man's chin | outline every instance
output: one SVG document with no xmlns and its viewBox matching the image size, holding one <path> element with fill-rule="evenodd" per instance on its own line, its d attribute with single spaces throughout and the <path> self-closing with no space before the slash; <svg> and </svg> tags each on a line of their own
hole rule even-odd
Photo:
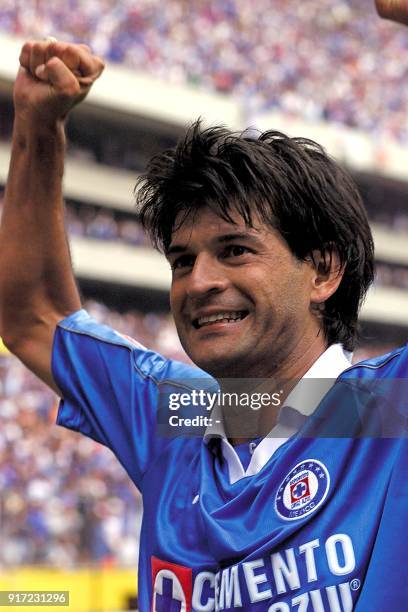
<svg viewBox="0 0 408 612">
<path fill-rule="evenodd" d="M 200 354 L 196 355 L 190 355 L 190 357 L 197 366 L 215 378 L 235 378 L 243 376 L 245 371 L 245 366 L 243 358 L 243 355 L 233 355 L 230 353 L 227 355 L 218 353 L 213 355 L 204 355 Z"/>
</svg>

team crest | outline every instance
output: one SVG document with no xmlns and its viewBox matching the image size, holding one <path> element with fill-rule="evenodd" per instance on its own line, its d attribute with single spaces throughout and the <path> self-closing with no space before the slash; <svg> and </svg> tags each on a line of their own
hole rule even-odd
<svg viewBox="0 0 408 612">
<path fill-rule="evenodd" d="M 324 464 L 317 460 L 309 459 L 299 463 L 293 468 L 282 482 L 276 495 L 275 502 L 275 509 L 279 517 L 285 520 L 294 520 L 304 518 L 316 510 L 322 504 L 326 497 L 330 486 L 330 477 L 327 469 Z"/>
<path fill-rule="evenodd" d="M 176 610 L 179 612 L 191 612 L 192 582 L 192 569 L 187 567 L 164 561 L 152 556 L 151 560 L 152 564 L 152 583 L 153 587 L 151 612 L 166 612 L 172 610 Z"/>
</svg>

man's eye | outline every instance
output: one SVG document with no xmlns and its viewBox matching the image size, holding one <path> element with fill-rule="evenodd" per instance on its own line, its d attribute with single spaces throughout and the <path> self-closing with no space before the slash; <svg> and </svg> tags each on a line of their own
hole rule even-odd
<svg viewBox="0 0 408 612">
<path fill-rule="evenodd" d="M 249 248 L 239 245 L 229 245 L 225 250 L 225 255 L 227 256 L 238 257 L 245 254 L 249 252 Z"/>
<path fill-rule="evenodd" d="M 174 260 L 171 264 L 171 267 L 173 270 L 191 266 L 193 265 L 193 257 L 190 255 L 183 255 Z"/>
</svg>

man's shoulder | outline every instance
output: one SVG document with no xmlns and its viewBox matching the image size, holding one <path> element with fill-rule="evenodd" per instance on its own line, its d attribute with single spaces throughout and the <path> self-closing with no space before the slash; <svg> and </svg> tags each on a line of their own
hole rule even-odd
<svg viewBox="0 0 408 612">
<path fill-rule="evenodd" d="M 408 344 L 383 355 L 362 361 L 353 365 L 341 374 L 340 379 L 366 379 L 389 378 L 408 378 Z"/>
<path fill-rule="evenodd" d="M 95 319 L 85 310 L 81 309 L 58 323 L 54 347 L 54 361 L 61 359 L 64 354 L 68 355 L 71 362 L 73 357 L 78 357 L 78 349 L 86 358 L 87 352 L 87 343 L 93 340 L 99 344 L 98 354 L 103 353 L 111 371 L 116 371 L 124 366 L 117 359 L 117 349 L 127 349 L 131 355 L 131 360 L 135 370 L 142 378 L 147 379 L 158 385 L 169 385 L 187 389 L 213 387 L 215 383 L 214 379 L 208 374 L 194 365 L 168 358 L 153 350 L 148 348 L 130 336 L 117 331 L 108 325 L 101 323 Z"/>
</svg>

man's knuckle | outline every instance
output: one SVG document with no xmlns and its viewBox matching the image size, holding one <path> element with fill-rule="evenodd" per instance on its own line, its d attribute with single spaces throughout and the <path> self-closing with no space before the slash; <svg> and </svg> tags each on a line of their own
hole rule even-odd
<svg viewBox="0 0 408 612">
<path fill-rule="evenodd" d="M 58 57 L 54 56 L 48 60 L 47 65 L 48 68 L 53 69 L 57 68 L 60 64 L 60 60 Z"/>
<path fill-rule="evenodd" d="M 40 41 L 34 41 L 32 45 L 32 51 L 36 53 L 40 53 L 44 51 L 46 47 L 46 45 L 44 42 Z"/>
<path fill-rule="evenodd" d="M 24 43 L 21 49 L 21 54 L 25 54 L 30 53 L 31 50 L 33 45 L 32 41 L 28 41 Z"/>
<path fill-rule="evenodd" d="M 65 50 L 64 53 L 65 56 L 73 59 L 77 59 L 79 54 L 79 52 L 78 45 L 71 44 L 73 45 L 68 45 Z"/>
<path fill-rule="evenodd" d="M 80 92 L 80 86 L 78 82 L 76 80 L 75 84 L 74 82 L 64 85 L 61 90 L 61 95 L 66 98 L 68 99 L 76 97 Z"/>
<path fill-rule="evenodd" d="M 76 55 L 77 53 L 76 49 L 76 45 L 69 44 L 64 48 L 63 53 L 64 57 L 71 57 Z"/>
<path fill-rule="evenodd" d="M 102 73 L 105 68 L 105 62 L 100 59 L 101 58 L 96 58 L 95 63 L 95 72 L 96 76 L 98 76 Z"/>
</svg>

